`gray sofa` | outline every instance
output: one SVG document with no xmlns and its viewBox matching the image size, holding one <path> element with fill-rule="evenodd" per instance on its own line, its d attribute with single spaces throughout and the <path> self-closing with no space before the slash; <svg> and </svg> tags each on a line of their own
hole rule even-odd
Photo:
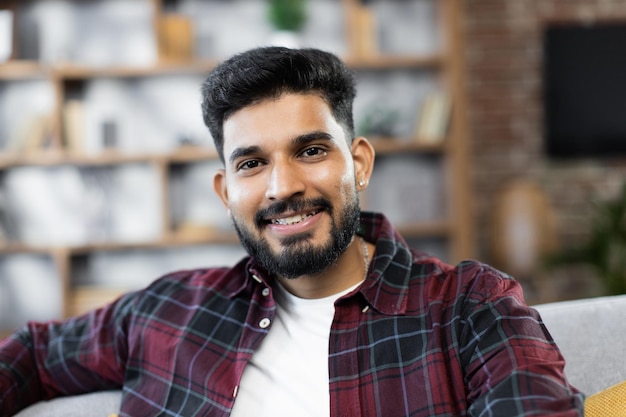
<svg viewBox="0 0 626 417">
<path fill-rule="evenodd" d="M 626 295 L 619 295 L 545 304 L 535 306 L 540 313 L 548 329 L 561 349 L 566 359 L 566 373 L 572 384 L 588 395 L 595 393 L 626 379 L 626 302 Z M 106 417 L 116 412 L 119 407 L 121 394 L 117 390 L 56 399 L 36 404 L 20 412 L 17 417 Z"/>
</svg>

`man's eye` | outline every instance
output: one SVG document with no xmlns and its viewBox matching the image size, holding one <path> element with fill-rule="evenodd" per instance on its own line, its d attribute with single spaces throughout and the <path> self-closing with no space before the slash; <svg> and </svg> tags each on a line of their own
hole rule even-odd
<svg viewBox="0 0 626 417">
<path fill-rule="evenodd" d="M 317 147 L 311 147 L 306 149 L 305 149 L 302 154 L 305 156 L 315 156 L 322 155 L 324 152 L 321 148 Z"/>
<path fill-rule="evenodd" d="M 261 163 L 257 160 L 248 160 L 239 165 L 239 169 L 242 170 L 247 170 L 255 168 L 259 166 L 260 164 Z"/>
</svg>

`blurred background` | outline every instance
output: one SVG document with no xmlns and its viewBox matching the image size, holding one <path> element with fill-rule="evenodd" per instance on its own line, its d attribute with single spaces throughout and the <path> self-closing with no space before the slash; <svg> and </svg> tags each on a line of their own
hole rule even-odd
<svg viewBox="0 0 626 417">
<path fill-rule="evenodd" d="M 518 278 L 530 304 L 626 292 L 626 77 L 626 3 L 619 0 L 25 0 L 0 0 L 0 336 L 30 320 L 58 319 L 82 313 L 175 269 L 232 264 L 244 255 L 222 206 L 212 190 L 212 173 L 221 166 L 201 117 L 199 87 L 206 74 L 225 57 L 255 46 L 276 45 L 323 48 L 341 56 L 356 73 L 359 88 L 354 110 L 357 132 L 371 139 L 377 150 L 376 172 L 366 193 L 361 196 L 363 208 L 385 212 L 412 246 L 452 263 L 475 257 Z"/>
</svg>

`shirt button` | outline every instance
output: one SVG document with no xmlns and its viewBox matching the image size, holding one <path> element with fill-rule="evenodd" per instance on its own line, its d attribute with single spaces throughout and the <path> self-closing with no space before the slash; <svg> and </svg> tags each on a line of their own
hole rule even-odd
<svg viewBox="0 0 626 417">
<path fill-rule="evenodd" d="M 270 324 L 271 322 L 269 318 L 263 318 L 259 323 L 259 327 L 263 329 L 267 328 Z"/>
<path fill-rule="evenodd" d="M 262 295 L 264 296 L 268 296 L 270 292 L 270 289 L 268 288 L 264 288 L 262 291 Z"/>
</svg>

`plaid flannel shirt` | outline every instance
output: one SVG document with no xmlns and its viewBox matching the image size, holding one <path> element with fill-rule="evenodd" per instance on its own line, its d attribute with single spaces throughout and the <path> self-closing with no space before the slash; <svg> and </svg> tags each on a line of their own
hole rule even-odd
<svg viewBox="0 0 626 417">
<path fill-rule="evenodd" d="M 366 280 L 360 287 L 338 300 L 330 333 L 329 352 L 330 416 L 429 416 L 522 416 L 533 415 L 582 416 L 583 395 L 569 385 L 563 374 L 564 360 L 536 311 L 525 304 L 519 284 L 510 277 L 483 264 L 469 260 L 452 267 L 430 256 L 412 251 L 382 215 L 362 213 L 362 235 L 377 246 Z M 124 389 L 120 416 L 229 416 L 245 366 L 270 329 L 276 311 L 270 277 L 251 259 L 246 258 L 234 267 L 174 272 L 157 280 L 146 289 L 124 295 L 114 303 L 80 317 L 60 323 L 29 323 L 25 328 L 0 343 L 0 415 L 8 415 L 40 399 L 107 389 Z"/>
</svg>

